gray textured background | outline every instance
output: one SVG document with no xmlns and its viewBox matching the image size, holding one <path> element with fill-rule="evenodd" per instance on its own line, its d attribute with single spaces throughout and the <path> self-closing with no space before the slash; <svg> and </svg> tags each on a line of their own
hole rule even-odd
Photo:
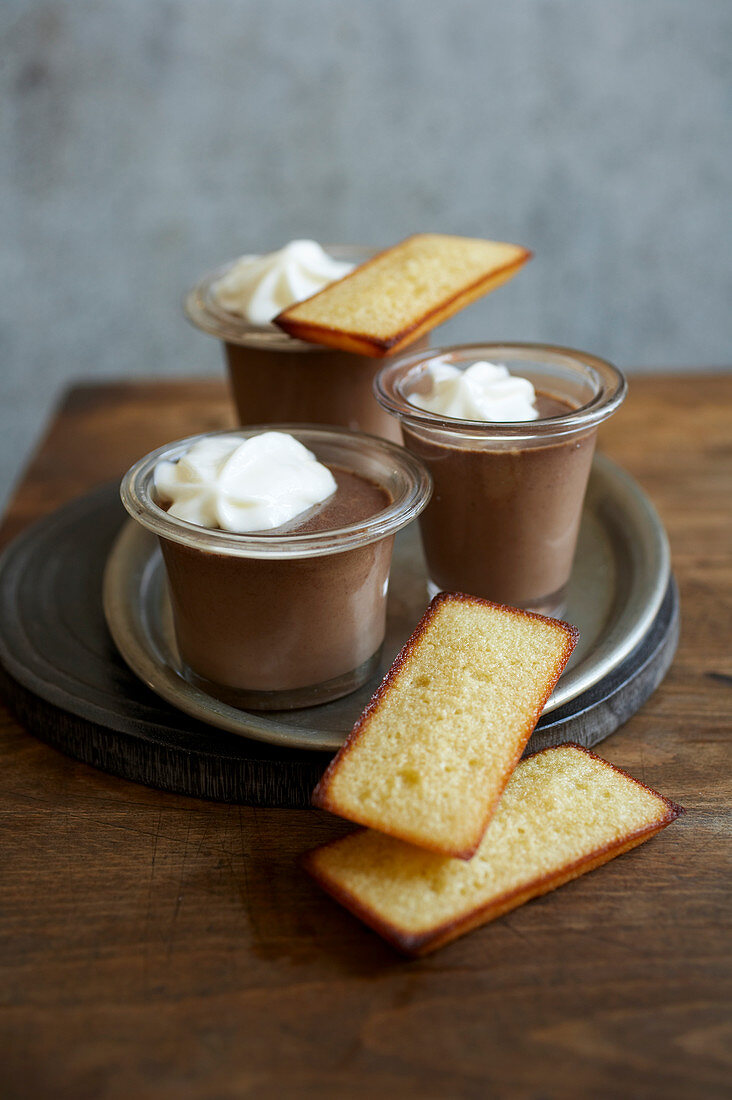
<svg viewBox="0 0 732 1100">
<path fill-rule="evenodd" d="M 507 338 L 558 341 L 592 350 L 628 367 L 723 365 L 732 361 L 732 2 L 726 0 L 224 0 L 1 0 L 0 213 L 2 220 L 0 319 L 0 505 L 60 390 L 72 380 L 221 372 L 219 346 L 185 324 L 179 306 L 182 291 L 204 270 L 240 252 L 276 247 L 295 236 L 381 245 L 423 229 L 515 240 L 533 248 L 537 257 L 518 278 L 446 326 L 445 339 Z"/>
</svg>

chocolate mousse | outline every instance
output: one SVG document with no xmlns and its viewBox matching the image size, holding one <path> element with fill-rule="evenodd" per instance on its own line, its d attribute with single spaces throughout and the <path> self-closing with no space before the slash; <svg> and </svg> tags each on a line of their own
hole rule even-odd
<svg viewBox="0 0 732 1100">
<path fill-rule="evenodd" d="M 159 538 L 166 570 L 182 673 L 210 694 L 240 708 L 276 710 L 315 705 L 345 695 L 361 686 L 376 669 L 385 630 L 386 600 L 394 534 L 418 516 L 429 498 L 432 483 L 424 466 L 403 448 L 374 437 L 351 432 L 304 426 L 282 426 L 279 430 L 243 429 L 230 433 L 210 433 L 172 443 L 144 457 L 124 476 L 121 498 L 130 515 Z"/>
<path fill-rule="evenodd" d="M 562 607 L 578 532 L 584 494 L 595 446 L 596 430 L 559 441 L 525 447 L 491 448 L 489 460 L 485 449 L 439 444 L 421 437 L 403 425 L 405 445 L 425 462 L 433 477 L 434 495 L 420 522 L 430 581 L 435 590 L 463 591 L 514 606 L 555 612 Z M 573 412 L 573 405 L 547 394 L 537 393 L 535 404 L 541 420 Z"/>
<path fill-rule="evenodd" d="M 382 365 L 380 361 L 364 355 L 299 342 L 281 334 L 266 346 L 225 341 L 224 348 L 230 384 L 241 424 L 267 424 L 275 422 L 315 423 L 346 427 L 400 442 L 399 425 L 380 408 L 373 396 L 374 377 Z M 428 347 L 428 337 L 413 344 L 412 351 Z"/>
<path fill-rule="evenodd" d="M 379 650 L 384 635 L 386 603 L 384 597 L 390 566 L 393 537 L 340 553 L 287 560 L 264 558 L 242 558 L 197 550 L 168 540 L 162 542 L 180 654 L 193 680 L 210 693 L 233 703 L 241 702 L 241 693 L 263 695 L 247 705 L 267 706 L 266 693 L 291 692 L 338 679 L 372 660 Z M 352 472 L 331 466 L 338 488 L 330 499 L 309 511 L 302 520 L 260 533 L 265 539 L 330 531 L 368 519 L 391 504 L 391 495 L 381 485 Z"/>
<path fill-rule="evenodd" d="M 382 369 L 374 387 L 379 403 L 400 421 L 406 447 L 423 461 L 432 475 L 435 492 L 420 519 L 431 596 L 440 590 L 457 591 L 553 616 L 563 612 L 598 426 L 617 409 L 627 392 L 624 377 L 614 366 L 594 356 L 564 348 L 526 344 L 477 344 L 434 349 L 427 355 L 407 355 Z"/>
<path fill-rule="evenodd" d="M 260 257 L 245 257 L 205 276 L 188 295 L 185 302 L 186 315 L 199 328 L 222 339 L 232 392 L 240 424 L 267 424 L 289 422 L 323 424 L 358 430 L 400 442 L 399 426 L 379 406 L 373 395 L 373 380 L 381 365 L 371 357 L 292 338 L 269 322 L 285 305 L 310 295 L 374 253 L 372 249 L 329 245 L 326 252 L 313 241 L 294 241 L 277 251 Z M 411 342 L 415 351 L 428 346 L 429 337 Z"/>
<path fill-rule="evenodd" d="M 321 504 L 315 506 L 290 523 L 260 533 L 262 537 L 277 537 L 283 534 L 300 535 L 331 531 L 359 523 L 384 510 L 392 501 L 391 494 L 386 489 L 369 478 L 335 466 L 329 466 L 337 487 L 335 492 Z"/>
</svg>

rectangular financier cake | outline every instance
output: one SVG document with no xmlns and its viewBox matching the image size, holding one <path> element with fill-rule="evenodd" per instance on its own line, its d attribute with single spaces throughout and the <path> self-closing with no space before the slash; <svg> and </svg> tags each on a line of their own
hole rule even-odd
<svg viewBox="0 0 732 1100">
<path fill-rule="evenodd" d="M 507 782 L 576 643 L 577 630 L 563 622 L 491 603 L 478 597 L 443 593 L 435 598 L 314 792 L 313 803 L 328 811 L 441 854 L 467 859 L 475 852 Z"/>
<path fill-rule="evenodd" d="M 329 285 L 311 297 L 287 308 L 275 318 L 275 324 L 291 335 L 312 343 L 327 345 L 377 358 L 410 344 L 467 305 L 511 278 L 532 255 L 526 248 L 508 243 L 438 234 L 417 234 L 378 254 L 341 279 Z"/>
<path fill-rule="evenodd" d="M 684 810 L 589 751 L 567 743 L 522 759 L 512 776 L 475 856 L 470 862 L 442 857 L 370 830 L 360 830 L 307 854 L 304 866 L 327 892 L 408 956 L 426 954 L 457 937 L 593 869 L 651 838 Z"/>
</svg>

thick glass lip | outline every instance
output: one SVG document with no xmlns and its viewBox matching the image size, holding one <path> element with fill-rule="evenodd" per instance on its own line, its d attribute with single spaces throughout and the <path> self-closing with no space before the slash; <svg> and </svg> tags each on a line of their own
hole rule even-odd
<svg viewBox="0 0 732 1100">
<path fill-rule="evenodd" d="M 399 357 L 383 367 L 374 380 L 375 398 L 383 408 L 406 424 L 479 439 L 522 440 L 565 435 L 594 428 L 614 412 L 626 397 L 627 384 L 623 373 L 612 364 L 590 353 L 557 345 L 512 343 L 479 343 L 439 347 Z M 436 360 L 464 368 L 481 359 L 502 363 L 521 375 L 521 363 L 545 374 L 548 381 L 553 369 L 556 377 L 573 375 L 593 387 L 594 394 L 587 402 L 567 414 L 531 421 L 501 423 L 458 419 L 427 411 L 410 403 L 405 391 L 408 384 L 415 381 Z"/>
<path fill-rule="evenodd" d="M 375 436 L 318 426 L 286 424 L 272 425 L 268 424 L 199 434 L 161 446 L 138 461 L 123 477 L 120 489 L 122 503 L 132 518 L 158 536 L 194 549 L 244 558 L 293 559 L 327 555 L 361 547 L 392 535 L 415 519 L 428 503 L 432 492 L 432 478 L 423 463 L 404 448 Z M 172 517 L 154 500 L 153 474 L 158 461 L 179 459 L 196 441 L 220 435 L 236 435 L 244 439 L 265 431 L 281 431 L 292 435 L 317 455 L 320 460 L 340 464 L 378 480 L 381 471 L 381 480 L 393 493 L 393 502 L 382 511 L 358 523 L 319 533 L 280 535 L 238 534 L 207 528 Z"/>
<path fill-rule="evenodd" d="M 228 272 L 241 257 L 237 257 L 224 263 L 203 276 L 199 281 L 184 297 L 183 306 L 185 315 L 194 326 L 226 342 L 257 348 L 289 352 L 301 352 L 312 350 L 314 346 L 324 350 L 334 350 L 291 337 L 274 326 L 254 326 L 243 318 L 224 309 L 217 302 L 212 289 L 214 284 Z M 379 249 L 366 246 L 334 244 L 322 244 L 323 249 L 334 259 L 359 264 L 374 256 Z"/>
</svg>

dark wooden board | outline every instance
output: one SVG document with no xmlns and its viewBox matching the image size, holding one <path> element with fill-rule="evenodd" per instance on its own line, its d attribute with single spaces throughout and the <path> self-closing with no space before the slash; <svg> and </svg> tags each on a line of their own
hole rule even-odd
<svg viewBox="0 0 732 1100">
<path fill-rule="evenodd" d="M 115 485 L 108 485 L 68 504 L 25 532 L 7 549 L 0 564 L 0 674 L 4 696 L 22 723 L 39 737 L 72 756 L 121 777 L 174 792 L 248 805 L 304 807 L 329 757 L 327 753 L 278 748 L 229 734 L 187 716 L 156 696 L 126 668 L 109 635 L 101 608 L 102 575 L 107 555 L 124 517 Z M 647 635 L 623 664 L 591 689 L 541 720 L 526 751 L 570 740 L 592 747 L 611 733 L 641 706 L 661 681 L 672 659 L 678 638 L 678 600 L 673 580 L 657 617 Z"/>
</svg>

